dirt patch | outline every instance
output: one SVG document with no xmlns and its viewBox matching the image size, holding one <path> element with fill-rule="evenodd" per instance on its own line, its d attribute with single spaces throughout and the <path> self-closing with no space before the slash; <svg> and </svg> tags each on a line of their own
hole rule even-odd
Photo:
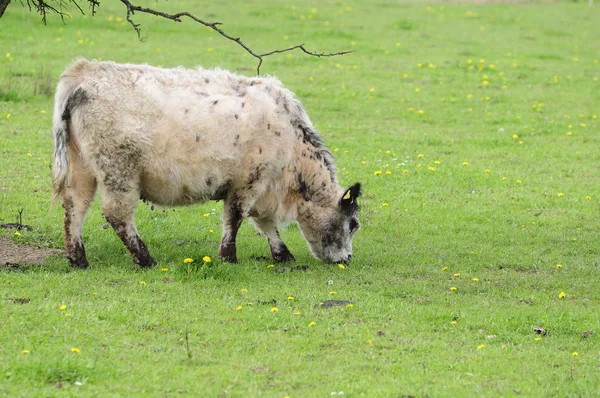
<svg viewBox="0 0 600 398">
<path fill-rule="evenodd" d="M 61 250 L 40 248 L 22 245 L 17 245 L 4 238 L 0 238 L 0 267 L 7 266 L 13 266 L 25 263 L 41 263 L 50 256 L 61 253 Z"/>
</svg>

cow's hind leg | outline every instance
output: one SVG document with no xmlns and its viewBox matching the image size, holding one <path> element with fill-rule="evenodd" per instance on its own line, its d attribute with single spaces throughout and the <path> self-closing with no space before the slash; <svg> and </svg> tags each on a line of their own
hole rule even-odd
<svg viewBox="0 0 600 398">
<path fill-rule="evenodd" d="M 82 237 L 83 225 L 85 217 L 90 206 L 93 201 L 97 187 L 97 183 L 95 178 L 88 169 L 83 166 L 78 154 L 70 148 L 69 182 L 63 200 L 63 207 L 65 211 L 64 224 L 64 235 L 66 256 L 72 266 L 79 268 L 87 268 L 89 265 L 86 255 Z"/>
<path fill-rule="evenodd" d="M 267 238 L 272 256 L 276 261 L 287 262 L 295 261 L 295 259 L 281 238 L 273 220 L 269 218 L 252 218 L 252 220 L 258 228 Z"/>
<path fill-rule="evenodd" d="M 219 249 L 219 256 L 222 260 L 233 263 L 237 263 L 236 242 L 237 233 L 243 221 L 245 212 L 242 207 L 241 202 L 238 195 L 234 195 L 225 199 L 223 214 L 222 213 L 223 234 Z"/>
<path fill-rule="evenodd" d="M 136 189 L 123 189 L 127 184 L 122 184 L 117 188 L 111 184 L 107 184 L 103 197 L 102 206 L 103 215 L 113 228 L 130 253 L 135 263 L 143 267 L 155 266 L 156 262 L 152 257 L 143 241 L 140 238 L 135 227 L 134 216 L 135 208 L 139 199 L 139 191 Z"/>
</svg>

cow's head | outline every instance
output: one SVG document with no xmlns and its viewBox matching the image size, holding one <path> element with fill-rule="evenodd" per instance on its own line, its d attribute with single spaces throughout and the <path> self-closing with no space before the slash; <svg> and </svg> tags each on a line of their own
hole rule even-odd
<svg viewBox="0 0 600 398">
<path fill-rule="evenodd" d="M 352 256 L 352 239 L 360 227 L 357 216 L 359 208 L 357 199 L 360 195 L 360 183 L 356 183 L 345 191 L 336 202 L 328 206 L 314 206 L 307 210 L 304 220 L 299 220 L 301 229 L 310 249 L 314 256 L 324 261 L 332 263 L 348 263 Z"/>
</svg>

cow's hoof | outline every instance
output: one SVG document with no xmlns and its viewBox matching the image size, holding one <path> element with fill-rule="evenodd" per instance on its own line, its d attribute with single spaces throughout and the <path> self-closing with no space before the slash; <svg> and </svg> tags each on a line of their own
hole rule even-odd
<svg viewBox="0 0 600 398">
<path fill-rule="evenodd" d="M 135 262 L 142 268 L 149 268 L 154 266 L 157 265 L 157 261 L 151 256 L 149 255 L 142 258 Z"/>
<path fill-rule="evenodd" d="M 76 259 L 69 259 L 70 264 L 72 268 L 85 269 L 87 269 L 89 267 L 89 263 L 87 259 L 88 258 L 80 258 Z"/>
<path fill-rule="evenodd" d="M 282 262 L 294 262 L 296 261 L 294 257 L 289 251 L 284 251 L 286 252 L 277 253 L 273 253 L 273 257 L 275 261 Z"/>
</svg>

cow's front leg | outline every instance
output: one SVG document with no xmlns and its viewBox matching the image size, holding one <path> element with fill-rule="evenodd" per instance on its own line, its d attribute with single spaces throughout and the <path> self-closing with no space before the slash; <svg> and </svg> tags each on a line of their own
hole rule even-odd
<svg viewBox="0 0 600 398">
<path fill-rule="evenodd" d="M 283 262 L 290 262 L 295 261 L 295 259 L 281 238 L 276 226 L 273 220 L 269 218 L 253 218 L 252 220 L 260 231 L 267 237 L 273 259 Z"/>
<path fill-rule="evenodd" d="M 239 198 L 235 195 L 227 199 L 226 199 L 222 216 L 223 231 L 222 238 L 219 249 L 219 256 L 222 260 L 233 263 L 237 263 L 236 246 L 236 236 L 244 218 L 241 204 Z"/>
</svg>

